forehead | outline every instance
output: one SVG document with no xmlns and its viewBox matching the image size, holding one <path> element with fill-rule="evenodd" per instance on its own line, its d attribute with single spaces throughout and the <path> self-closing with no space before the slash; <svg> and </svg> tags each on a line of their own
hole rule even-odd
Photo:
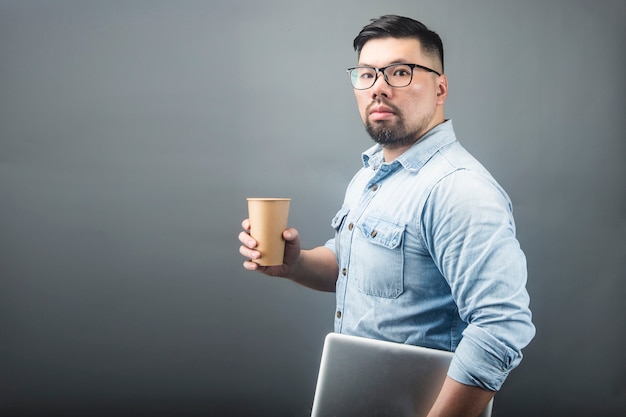
<svg viewBox="0 0 626 417">
<path fill-rule="evenodd" d="M 419 40 L 411 38 L 383 38 L 379 39 L 373 39 L 366 42 L 362 48 L 359 58 L 359 65 L 369 65 L 378 67 L 397 62 L 416 63 L 423 63 L 425 59 L 421 51 L 421 44 Z"/>
</svg>

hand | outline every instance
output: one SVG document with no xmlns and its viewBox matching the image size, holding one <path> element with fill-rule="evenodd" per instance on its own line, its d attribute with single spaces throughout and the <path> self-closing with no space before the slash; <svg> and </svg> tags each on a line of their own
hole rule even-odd
<svg viewBox="0 0 626 417">
<path fill-rule="evenodd" d="M 240 254 L 249 259 L 243 262 L 244 268 L 251 271 L 258 271 L 270 276 L 289 277 L 300 255 L 301 248 L 299 234 L 297 230 L 293 228 L 289 228 L 282 233 L 285 240 L 285 248 L 283 265 L 275 266 L 261 266 L 251 260 L 260 258 L 260 252 L 256 250 L 257 242 L 249 235 L 250 225 L 249 219 L 245 219 L 242 223 L 243 231 L 238 235 L 239 240 L 242 244 L 239 249 Z"/>
</svg>

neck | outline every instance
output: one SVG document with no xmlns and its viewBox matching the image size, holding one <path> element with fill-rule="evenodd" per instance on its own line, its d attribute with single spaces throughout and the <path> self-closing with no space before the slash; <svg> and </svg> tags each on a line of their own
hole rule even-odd
<svg viewBox="0 0 626 417">
<path fill-rule="evenodd" d="M 409 149 L 416 143 L 425 135 L 434 128 L 440 124 L 446 121 L 447 119 L 441 118 L 428 127 L 423 133 L 419 134 L 416 140 L 411 143 L 402 145 L 382 145 L 383 154 L 384 162 L 388 163 L 392 162 Z"/>
</svg>

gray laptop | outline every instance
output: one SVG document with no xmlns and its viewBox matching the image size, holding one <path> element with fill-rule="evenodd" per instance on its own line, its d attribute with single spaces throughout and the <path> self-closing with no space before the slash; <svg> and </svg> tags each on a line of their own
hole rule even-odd
<svg viewBox="0 0 626 417">
<path fill-rule="evenodd" d="M 369 339 L 334 333 L 330 333 L 325 339 L 312 410 L 312 417 L 421 417 L 426 416 L 437 396 L 446 376 L 453 353 L 403 344 Z M 491 401 L 480 417 L 490 417 L 492 405 Z"/>
</svg>

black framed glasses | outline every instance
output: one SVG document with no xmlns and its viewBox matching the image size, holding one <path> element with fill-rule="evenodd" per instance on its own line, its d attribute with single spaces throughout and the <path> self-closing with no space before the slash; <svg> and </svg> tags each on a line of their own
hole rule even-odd
<svg viewBox="0 0 626 417">
<path fill-rule="evenodd" d="M 369 66 L 360 66 L 349 68 L 346 70 L 350 77 L 353 88 L 359 90 L 363 90 L 371 88 L 375 83 L 378 78 L 378 75 L 382 73 L 384 79 L 389 86 L 399 88 L 408 86 L 412 82 L 413 70 L 416 68 L 433 73 L 439 76 L 442 74 L 430 68 L 416 64 L 396 63 L 381 68 L 377 68 Z"/>
</svg>

